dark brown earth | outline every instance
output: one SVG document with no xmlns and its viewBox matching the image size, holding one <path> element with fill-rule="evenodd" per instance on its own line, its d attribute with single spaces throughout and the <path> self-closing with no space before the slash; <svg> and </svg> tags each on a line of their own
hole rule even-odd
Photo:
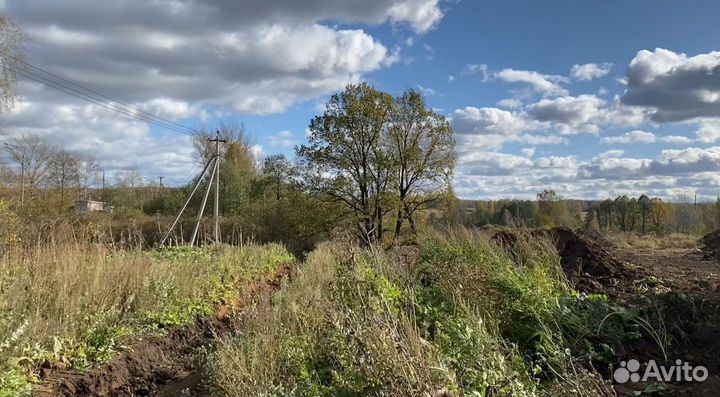
<svg viewBox="0 0 720 397">
<path fill-rule="evenodd" d="M 583 292 L 608 294 L 612 301 L 638 311 L 650 321 L 651 325 L 670 341 L 664 355 L 657 342 L 647 335 L 640 340 L 617 347 L 616 354 L 626 360 L 634 358 L 644 363 L 651 359 L 662 365 L 671 366 L 677 359 L 708 368 L 709 378 L 703 382 L 632 383 L 614 385 L 619 396 L 653 395 L 658 396 L 720 396 L 720 230 L 701 239 L 698 248 L 684 249 L 615 248 L 599 234 L 592 232 L 574 232 L 563 227 L 548 230 L 531 231 L 523 235 L 506 232 L 497 233 L 492 239 L 504 247 L 514 247 L 519 240 L 529 237 L 545 237 L 553 242 L 561 259 L 561 265 L 571 286 Z M 607 376 L 611 376 L 611 371 L 602 371 Z"/>
<path fill-rule="evenodd" d="M 125 343 L 131 347 L 119 353 L 107 364 L 96 366 L 81 374 L 61 368 L 51 363 L 41 370 L 42 382 L 33 389 L 33 396 L 177 396 L 184 395 L 201 396 L 208 395 L 204 389 L 200 372 L 201 348 L 210 345 L 218 336 L 229 332 L 230 316 L 239 313 L 243 307 L 255 297 L 277 289 L 284 278 L 289 277 L 291 270 L 290 266 L 285 265 L 279 267 L 271 281 L 263 282 L 251 282 L 239 287 L 242 292 L 241 299 L 228 305 L 217 305 L 214 317 L 200 317 L 191 325 L 168 328 L 163 334 L 147 334 Z"/>
<path fill-rule="evenodd" d="M 199 319 L 196 323 L 187 327 L 170 329 L 166 335 L 149 335 L 135 340 L 130 349 L 119 354 L 108 364 L 92 368 L 82 375 L 69 370 L 43 371 L 43 383 L 37 386 L 33 392 L 35 396 L 127 396 L 133 395 L 142 396 L 155 395 L 159 385 L 172 381 L 180 374 L 193 371 L 197 364 L 197 351 L 201 346 L 209 344 L 217 332 L 222 332 L 222 325 L 219 321 Z"/>
<path fill-rule="evenodd" d="M 703 237 L 700 241 L 700 248 L 704 255 L 705 259 L 720 259 L 720 229 L 710 233 Z"/>
<path fill-rule="evenodd" d="M 652 311 L 663 312 L 662 324 L 671 338 L 671 342 L 667 355 L 670 362 L 678 359 L 707 367 L 709 378 L 703 382 L 667 383 L 659 384 L 662 390 L 651 395 L 666 396 L 720 396 L 720 261 L 698 249 L 662 249 L 630 248 L 610 250 L 619 260 L 636 266 L 643 275 L 641 279 L 619 285 L 628 294 L 634 290 L 636 304 L 645 300 L 646 314 L 652 317 Z M 627 359 L 636 358 L 641 361 L 651 359 L 662 360 L 656 346 L 647 344 L 636 346 L 628 346 Z M 632 396 L 648 387 L 654 387 L 658 385 L 639 384 L 615 385 L 620 396 Z M 644 294 L 651 287 L 654 293 Z"/>
<path fill-rule="evenodd" d="M 560 257 L 561 265 L 570 285 L 577 290 L 590 293 L 605 293 L 613 297 L 626 292 L 617 287 L 629 280 L 634 280 L 641 276 L 640 272 L 634 267 L 626 265 L 623 261 L 619 260 L 609 251 L 611 245 L 599 233 L 586 231 L 573 232 L 570 228 L 558 227 L 546 230 L 534 230 L 520 235 L 508 231 L 496 233 L 491 239 L 504 247 L 513 248 L 521 239 L 547 239 L 553 243 Z"/>
</svg>

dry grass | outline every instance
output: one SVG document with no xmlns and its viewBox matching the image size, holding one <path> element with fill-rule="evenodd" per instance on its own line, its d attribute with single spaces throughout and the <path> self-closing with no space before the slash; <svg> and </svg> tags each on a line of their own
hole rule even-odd
<svg viewBox="0 0 720 397">
<path fill-rule="evenodd" d="M 437 392 L 447 380 L 438 378 L 437 372 L 445 367 L 437 351 L 420 336 L 410 313 L 398 313 L 392 298 L 367 295 L 362 281 L 353 278 L 352 282 L 358 282 L 357 290 L 347 291 L 338 270 L 338 261 L 363 262 L 369 260 L 368 253 L 353 249 L 350 253 L 335 245 L 325 244 L 311 254 L 293 281 L 274 296 L 272 301 L 261 298 L 235 325 L 242 337 L 222 339 L 209 359 L 208 370 L 214 390 L 221 395 L 330 395 L 336 392 L 393 395 L 427 395 Z M 355 307 L 356 299 L 378 300 L 366 303 L 374 308 L 369 314 L 366 307 Z M 340 288 L 345 293 L 359 294 L 350 300 L 339 299 Z M 327 372 L 317 371 L 317 367 L 326 366 Z M 340 373 L 333 374 L 332 364 Z"/>
<path fill-rule="evenodd" d="M 608 395 L 608 390 L 596 374 L 574 368 L 581 361 L 571 356 L 566 348 L 575 344 L 573 335 L 584 335 L 592 329 L 565 304 L 577 304 L 581 298 L 566 295 L 557 255 L 540 241 L 517 252 L 515 260 L 499 247 L 488 242 L 485 234 L 461 230 L 454 233 L 421 237 L 417 248 L 394 250 L 387 254 L 371 247 L 367 251 L 348 244 L 327 243 L 312 252 L 293 280 L 273 295 L 259 298 L 235 324 L 236 334 L 222 339 L 208 356 L 206 370 L 214 395 L 317 396 L 352 395 L 514 395 Z M 592 321 L 599 316 L 587 315 Z"/>
<path fill-rule="evenodd" d="M 641 235 L 633 233 L 613 233 L 605 236 L 607 240 L 611 242 L 615 247 L 624 249 L 631 248 L 660 249 L 691 249 L 698 247 L 698 237 L 676 233 L 662 236 L 650 235 Z"/>
<path fill-rule="evenodd" d="M 210 311 L 212 303 L 230 299 L 238 293 L 237 288 L 243 280 L 269 277 L 280 262 L 292 261 L 291 256 L 280 246 L 214 247 L 210 249 L 175 249 L 158 252 L 134 250 L 114 250 L 106 246 L 62 238 L 63 242 L 44 244 L 25 249 L 17 247 L 6 251 L 0 259 L 0 371 L 0 395 L 22 383 L 22 375 L 32 374 L 33 368 L 44 360 L 59 361 L 80 370 L 93 363 L 108 360 L 122 344 L 126 335 L 156 330 L 190 321 L 196 314 Z"/>
</svg>

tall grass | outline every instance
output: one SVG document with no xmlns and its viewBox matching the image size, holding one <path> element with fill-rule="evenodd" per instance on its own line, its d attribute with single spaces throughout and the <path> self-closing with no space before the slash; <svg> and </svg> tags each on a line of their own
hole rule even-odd
<svg viewBox="0 0 720 397">
<path fill-rule="evenodd" d="M 605 236 L 608 241 L 610 241 L 613 246 L 624 249 L 631 248 L 662 249 L 688 249 L 697 248 L 699 243 L 697 236 L 675 233 L 660 236 L 650 234 L 646 235 L 642 235 L 634 233 L 613 233 Z"/>
<path fill-rule="evenodd" d="M 608 393 L 605 384 L 581 366 L 581 359 L 569 352 L 575 337 L 589 331 L 585 318 L 572 314 L 572 293 L 565 284 L 557 255 L 544 242 L 528 241 L 511 254 L 473 233 L 462 231 L 449 234 L 433 234 L 420 239 L 419 261 L 410 263 L 389 259 L 381 252 L 346 245 L 326 244 L 310 255 L 295 279 L 271 298 L 258 300 L 252 310 L 236 324 L 237 335 L 223 340 L 208 358 L 208 373 L 215 393 L 223 395 L 527 395 L 602 395 Z"/>
<path fill-rule="evenodd" d="M 228 301 L 238 294 L 238 287 L 243 280 L 269 277 L 279 263 L 292 261 L 292 257 L 279 245 L 233 247 L 224 246 L 199 249 L 167 249 L 163 251 L 115 250 L 107 246 L 58 236 L 57 242 L 43 243 L 27 248 L 18 247 L 6 251 L 0 261 L 0 396 L 26 392 L 37 366 L 46 361 L 81 371 L 93 364 L 109 360 L 130 335 L 161 330 L 166 327 L 191 321 L 197 314 L 209 313 L 214 302 Z"/>
</svg>

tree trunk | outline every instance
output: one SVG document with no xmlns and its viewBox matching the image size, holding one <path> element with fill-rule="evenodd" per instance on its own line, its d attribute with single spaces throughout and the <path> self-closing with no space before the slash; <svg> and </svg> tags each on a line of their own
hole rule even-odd
<svg viewBox="0 0 720 397">
<path fill-rule="evenodd" d="M 377 204 L 376 215 L 377 222 L 376 229 L 376 241 L 381 242 L 383 238 L 383 217 L 382 208 L 378 205 Z"/>
<path fill-rule="evenodd" d="M 407 205 L 405 205 L 405 208 L 406 216 L 409 222 L 411 229 L 412 234 L 416 236 L 417 232 L 416 224 L 413 218 L 412 214 Z"/>
<path fill-rule="evenodd" d="M 645 235 L 646 218 L 646 216 L 647 215 L 643 214 L 642 219 L 642 234 Z"/>
</svg>

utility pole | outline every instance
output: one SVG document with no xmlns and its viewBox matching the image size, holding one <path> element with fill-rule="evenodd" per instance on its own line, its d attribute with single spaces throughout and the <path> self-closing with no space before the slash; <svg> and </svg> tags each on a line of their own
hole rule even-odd
<svg viewBox="0 0 720 397">
<path fill-rule="evenodd" d="M 219 230 L 219 190 L 220 170 L 219 166 L 220 160 L 220 142 L 225 143 L 228 141 L 220 138 L 220 132 L 216 131 L 216 139 L 209 139 L 209 142 L 215 142 L 215 157 L 216 159 L 214 167 L 215 183 L 215 192 L 214 215 L 214 237 L 215 243 L 220 243 Z M 212 177 L 211 180 L 212 183 Z M 209 186 L 208 189 L 209 192 Z"/>
<path fill-rule="evenodd" d="M 160 243 L 161 248 L 169 238 L 172 231 L 180 219 L 184 211 L 201 184 L 206 175 L 209 174 L 208 186 L 201 203 L 195 227 L 190 240 L 190 247 L 194 246 L 199 230 L 204 210 L 214 181 L 215 183 L 214 229 L 214 237 L 215 243 L 220 243 L 219 228 L 219 177 L 220 170 L 219 166 L 220 160 L 220 143 L 224 143 L 228 141 L 221 138 L 218 130 L 214 139 L 208 139 L 208 142 L 215 142 L 215 152 L 208 160 L 185 203 Z"/>
</svg>

